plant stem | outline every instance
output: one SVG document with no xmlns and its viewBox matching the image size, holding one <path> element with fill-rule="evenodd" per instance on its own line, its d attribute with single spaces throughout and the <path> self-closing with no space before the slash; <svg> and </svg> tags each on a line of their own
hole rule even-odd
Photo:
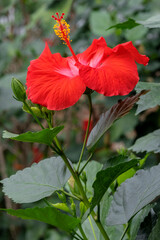
<svg viewBox="0 0 160 240">
<path fill-rule="evenodd" d="M 72 234 L 74 240 L 74 238 L 78 240 L 83 240 L 83 239 L 77 232 L 73 231 L 74 235 L 72 233 L 71 236 Z M 77 236 L 78 237 L 75 236 L 76 234 Z"/>
<path fill-rule="evenodd" d="M 75 172 L 71 165 L 62 149 L 57 137 L 55 137 L 54 140 L 55 140 L 55 144 L 57 148 L 60 151 L 57 151 L 54 147 L 50 145 L 51 148 L 55 151 L 56 151 L 59 156 L 61 156 L 61 157 L 66 165 L 78 186 L 83 201 L 87 208 L 90 208 L 90 204 L 88 200 L 84 190 L 81 182 L 77 173 L 78 172 Z M 84 142 L 80 156 L 79 167 L 81 162 L 83 154 L 87 139 L 89 131 L 90 121 L 91 121 L 92 107 L 91 96 L 89 95 L 87 95 L 89 99 L 90 112 L 88 124 L 87 128 Z M 103 236 L 105 240 L 109 240 L 109 238 L 101 223 L 98 219 L 97 216 L 93 210 L 91 213 L 92 217 L 100 231 Z M 35 118 L 38 124 L 44 129 L 44 128 L 40 122 L 37 118 L 29 107 L 28 105 L 26 106 L 33 116 L 33 117 L 35 116 Z M 49 128 L 52 128 L 52 125 L 50 121 L 46 118 Z M 88 160 L 92 157 L 90 155 L 90 157 Z"/>
<path fill-rule="evenodd" d="M 120 236 L 120 240 L 124 240 L 123 239 L 128 229 L 129 225 L 127 222 L 126 228 L 125 226 L 124 233 L 123 231 L 121 238 Z"/>
<path fill-rule="evenodd" d="M 84 169 L 90 161 L 93 155 L 93 154 L 92 152 L 84 165 L 79 172 L 78 175 L 82 175 L 80 174 L 82 173 Z"/>
<path fill-rule="evenodd" d="M 78 197 L 71 194 L 62 189 L 61 190 L 64 194 L 77 200 L 81 201 L 83 199 L 78 198 Z"/>
<path fill-rule="evenodd" d="M 62 150 L 60 157 L 61 156 L 65 163 L 67 167 L 71 173 L 76 182 L 78 187 L 84 203 L 88 209 L 89 207 L 90 209 L 90 204 L 87 198 L 85 193 L 81 182 L 77 174 L 73 169 L 66 156 Z M 95 212 L 93 210 L 91 213 L 92 217 L 100 231 L 103 236 L 105 240 L 109 240 L 109 238 L 106 232 L 101 223 L 97 218 L 97 216 Z"/>
<path fill-rule="evenodd" d="M 52 125 L 52 118 L 50 115 L 50 121 L 46 116 L 46 118 L 49 128 L 50 128 L 54 127 Z M 58 147 L 58 149 L 62 150 L 61 146 L 58 140 L 57 136 L 55 136 L 54 139 L 55 142 Z"/>
<path fill-rule="evenodd" d="M 92 222 L 89 216 L 88 218 L 89 222 L 91 226 L 92 231 L 94 236 L 94 239 L 97 240 L 97 238 L 93 227 Z"/>
<path fill-rule="evenodd" d="M 79 229 L 84 240 L 88 240 L 83 229 L 81 225 L 79 225 Z"/>
<path fill-rule="evenodd" d="M 43 126 L 37 117 L 27 103 L 24 101 L 23 103 L 32 115 L 37 122 L 41 127 L 43 129 L 45 128 Z"/>
<path fill-rule="evenodd" d="M 78 173 L 80 166 L 84 151 L 88 137 L 90 124 L 91 120 L 92 110 L 92 104 L 91 95 L 89 94 L 87 95 L 89 102 L 89 118 L 86 132 L 85 137 L 83 144 L 83 145 L 79 159 L 77 170 Z"/>
</svg>

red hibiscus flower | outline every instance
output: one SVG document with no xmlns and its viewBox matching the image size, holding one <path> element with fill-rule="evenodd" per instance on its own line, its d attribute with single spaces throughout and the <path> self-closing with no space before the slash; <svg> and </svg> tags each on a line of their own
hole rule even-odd
<svg viewBox="0 0 160 240">
<path fill-rule="evenodd" d="M 58 53 L 52 54 L 47 44 L 47 42 L 44 50 L 38 59 L 31 61 L 27 74 L 27 93 L 28 97 L 32 102 L 46 107 L 50 110 L 59 110 L 67 108 L 75 104 L 84 92 L 87 87 L 100 93 L 106 96 L 126 95 L 133 90 L 139 79 L 136 62 L 140 64 L 147 65 L 149 60 L 145 55 L 141 55 L 133 45 L 132 42 L 123 43 L 118 45 L 112 49 L 108 47 L 104 38 L 94 39 L 90 47 L 82 53 L 76 55 L 71 47 L 69 39 L 69 34 L 70 30 L 68 25 L 63 18 L 64 13 L 60 18 L 57 12 L 57 17 L 53 16 L 57 23 L 55 26 L 55 32 L 68 46 L 73 56 L 64 58 Z"/>
</svg>

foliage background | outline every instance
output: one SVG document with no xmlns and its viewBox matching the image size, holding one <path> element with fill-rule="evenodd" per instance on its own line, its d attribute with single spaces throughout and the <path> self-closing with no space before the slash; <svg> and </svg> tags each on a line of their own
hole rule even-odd
<svg viewBox="0 0 160 240">
<path fill-rule="evenodd" d="M 37 58 L 43 50 L 46 40 L 50 46 L 52 53 L 59 52 L 64 56 L 71 55 L 66 46 L 62 44 L 53 32 L 53 28 L 54 22 L 51 17 L 56 12 L 65 12 L 67 21 L 71 26 L 71 32 L 72 46 L 76 53 L 84 51 L 91 43 L 94 38 L 105 37 L 109 47 L 113 47 L 117 44 L 131 40 L 138 49 L 140 53 L 145 54 L 151 59 L 147 67 L 138 66 L 141 81 L 146 82 L 159 82 L 160 72 L 160 41 L 159 43 L 160 32 L 159 28 L 152 29 L 146 28 L 141 25 L 131 29 L 106 29 L 115 24 L 126 20 L 130 18 L 137 20 L 144 20 L 157 14 L 160 14 L 160 0 L 87 0 L 50 0 L 46 1 L 38 0 L 8 0 L 0 2 L 0 115 L 0 133 L 5 129 L 12 132 L 19 133 L 25 132 L 28 130 L 37 130 L 37 126 L 34 122 L 30 115 L 23 112 L 21 104 L 12 98 L 11 79 L 13 76 L 25 83 L 27 68 L 31 60 Z M 107 133 L 99 144 L 94 157 L 97 161 L 104 163 L 107 158 L 116 154 L 117 150 L 122 147 L 130 147 L 136 139 L 149 133 L 157 129 L 160 125 L 160 111 L 157 106 L 135 116 L 136 108 L 129 114 L 122 119 L 116 122 Z M 14 173 L 18 170 L 31 165 L 33 162 L 37 162 L 45 157 L 53 155 L 48 148 L 42 145 L 16 142 L 0 139 L 0 177 L 4 178 Z M 88 113 L 86 100 L 83 95 L 79 102 L 74 106 L 64 111 L 56 112 L 54 121 L 58 124 L 65 123 L 65 128 L 63 132 L 59 137 L 63 143 L 70 159 L 75 163 L 80 151 L 84 135 Z M 0 235 L 2 240 L 22 240 L 20 239 L 48 240 L 52 239 L 57 240 L 70 239 L 66 235 L 40 222 L 28 221 L 12 218 L 0 212 Z M 92 122 L 92 126 L 98 120 L 100 113 L 117 102 L 120 97 L 111 97 L 109 98 L 93 93 L 94 112 Z M 150 214 L 141 226 L 137 239 L 146 239 L 150 232 L 152 226 L 155 222 L 155 216 Z M 15 208 L 21 207 L 13 203 L 0 192 L 0 207 Z M 149 155 L 145 167 L 146 168 L 159 163 L 160 157 L 158 153 Z M 139 154 L 143 157 L 144 153 Z"/>
</svg>

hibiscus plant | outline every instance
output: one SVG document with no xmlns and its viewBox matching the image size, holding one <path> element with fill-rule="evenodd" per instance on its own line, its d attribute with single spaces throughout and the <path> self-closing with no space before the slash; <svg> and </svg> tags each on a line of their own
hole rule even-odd
<svg viewBox="0 0 160 240">
<path fill-rule="evenodd" d="M 57 12 L 53 17 L 56 22 L 54 29 L 56 34 L 70 49 L 72 56 L 63 57 L 58 53 L 52 54 L 47 43 L 41 55 L 36 59 L 31 61 L 27 74 L 26 82 L 27 90 L 18 79 L 12 78 L 12 88 L 15 99 L 23 103 L 23 110 L 31 114 L 41 129 L 40 131 L 17 134 L 4 131 L 3 137 L 19 141 L 44 144 L 49 146 L 53 152 L 53 156 L 38 163 L 19 171 L 14 175 L 1 181 L 3 185 L 3 192 L 16 203 L 23 203 L 27 204 L 37 202 L 37 206 L 33 208 L 28 207 L 23 209 L 1 209 L 11 215 L 24 219 L 32 219 L 44 222 L 66 232 L 74 239 L 82 240 L 93 239 L 97 240 L 104 239 L 109 240 L 135 239 L 140 223 L 149 212 L 153 205 L 151 203 L 160 193 L 159 180 L 160 182 L 160 164 L 148 170 L 142 170 L 145 160 L 138 157 L 129 150 L 122 150 L 115 156 L 108 160 L 104 165 L 94 160 L 93 156 L 99 141 L 115 121 L 127 114 L 141 97 L 148 94 L 147 90 L 140 91 L 136 94 L 121 100 L 100 116 L 94 127 L 90 131 L 92 115 L 92 93 L 95 91 L 106 96 L 128 95 L 134 88 L 139 80 L 136 62 L 147 66 L 149 59 L 146 55 L 141 55 L 131 42 L 122 43 L 112 49 L 108 47 L 104 38 L 94 39 L 91 45 L 83 52 L 76 55 L 71 46 L 69 33 L 71 29 L 64 19 L 64 13 L 60 17 Z M 53 119 L 55 111 L 63 110 L 72 106 L 79 100 L 83 93 L 88 101 L 89 115 L 83 144 L 79 159 L 75 159 L 77 163 L 73 165 L 67 156 L 58 136 L 65 126 L 55 126 Z M 57 195 L 57 203 L 53 202 L 51 197 L 53 193 Z M 45 127 L 40 118 L 47 122 L 49 127 Z M 131 171 L 133 177 L 128 179 L 127 174 Z M 88 159 L 84 158 L 84 151 L 87 151 Z M 45 204 L 38 205 L 39 201 Z"/>
</svg>

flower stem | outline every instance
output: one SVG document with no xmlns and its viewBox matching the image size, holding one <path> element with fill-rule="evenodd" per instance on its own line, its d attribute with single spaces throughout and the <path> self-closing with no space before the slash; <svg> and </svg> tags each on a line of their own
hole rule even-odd
<svg viewBox="0 0 160 240">
<path fill-rule="evenodd" d="M 123 239 L 128 229 L 129 225 L 127 222 L 126 228 L 125 226 L 124 233 L 123 231 L 121 238 L 120 236 L 120 240 L 124 240 Z"/>
<path fill-rule="evenodd" d="M 57 150 L 52 146 L 50 145 L 51 148 L 55 151 L 56 151 L 59 156 L 61 156 L 61 157 L 69 170 L 71 174 L 75 180 L 79 189 L 83 201 L 87 208 L 90 208 L 90 204 L 88 200 L 81 182 L 77 173 L 78 172 L 75 172 L 71 165 L 62 149 L 57 137 L 55 137 L 54 140 L 55 140 L 55 144 L 57 148 Z M 96 213 L 93 210 L 91 213 L 92 217 L 100 231 L 103 236 L 105 240 L 109 240 L 109 238 L 102 225 L 100 221 L 98 221 Z M 90 113 L 89 120 L 86 132 L 85 140 L 84 141 L 85 143 L 82 149 L 81 156 L 79 164 L 80 165 L 86 143 L 88 135 L 90 123 L 92 111 L 91 95 L 88 95 L 90 106 Z M 43 125 L 40 123 L 39 119 L 35 116 L 33 112 L 27 104 L 28 103 L 24 103 L 35 119 L 42 129 L 44 129 Z M 52 128 L 52 126 L 51 122 L 47 119 L 48 124 L 49 128 Z"/>
<path fill-rule="evenodd" d="M 27 103 L 24 101 L 23 103 L 32 115 L 37 122 L 41 127 L 43 129 L 45 128 L 43 126 L 37 117 Z"/>
<path fill-rule="evenodd" d="M 82 236 L 84 240 L 88 240 L 83 229 L 81 225 L 79 225 L 79 229 Z"/>
<path fill-rule="evenodd" d="M 86 132 L 85 137 L 83 144 L 83 145 L 79 159 L 77 170 L 78 173 L 80 166 L 81 162 L 84 152 L 86 144 L 88 138 L 90 125 L 92 112 L 92 103 L 91 96 L 92 95 L 88 94 L 87 95 L 89 102 L 89 118 Z"/>
<path fill-rule="evenodd" d="M 92 152 L 84 165 L 79 172 L 78 175 L 82 175 L 80 174 L 82 173 L 84 169 L 90 161 L 93 155 L 93 154 Z"/>
<path fill-rule="evenodd" d="M 77 174 L 73 169 L 66 156 L 63 151 L 61 151 L 61 155 L 60 155 L 64 161 L 67 167 L 71 173 L 76 182 L 78 187 L 84 203 L 88 209 L 89 207 L 90 209 L 90 204 L 87 198 L 85 193 L 81 182 Z M 98 219 L 96 214 L 93 210 L 91 213 L 92 217 L 100 231 L 103 236 L 105 240 L 109 240 L 109 238 L 106 232 L 101 223 Z"/>
<path fill-rule="evenodd" d="M 55 145 L 56 145 L 58 150 L 62 150 L 61 146 L 58 140 L 57 136 L 54 137 Z M 53 126 L 52 120 L 52 116 L 51 115 L 49 120 L 46 116 L 46 118 L 49 128 L 52 128 Z"/>
<path fill-rule="evenodd" d="M 82 199 L 79 198 L 69 193 L 62 189 L 61 190 L 64 194 L 77 200 L 81 201 Z"/>
<path fill-rule="evenodd" d="M 88 218 L 89 222 L 91 226 L 92 231 L 94 236 L 94 239 L 97 240 L 97 238 L 93 227 L 92 222 L 89 216 Z"/>
</svg>

